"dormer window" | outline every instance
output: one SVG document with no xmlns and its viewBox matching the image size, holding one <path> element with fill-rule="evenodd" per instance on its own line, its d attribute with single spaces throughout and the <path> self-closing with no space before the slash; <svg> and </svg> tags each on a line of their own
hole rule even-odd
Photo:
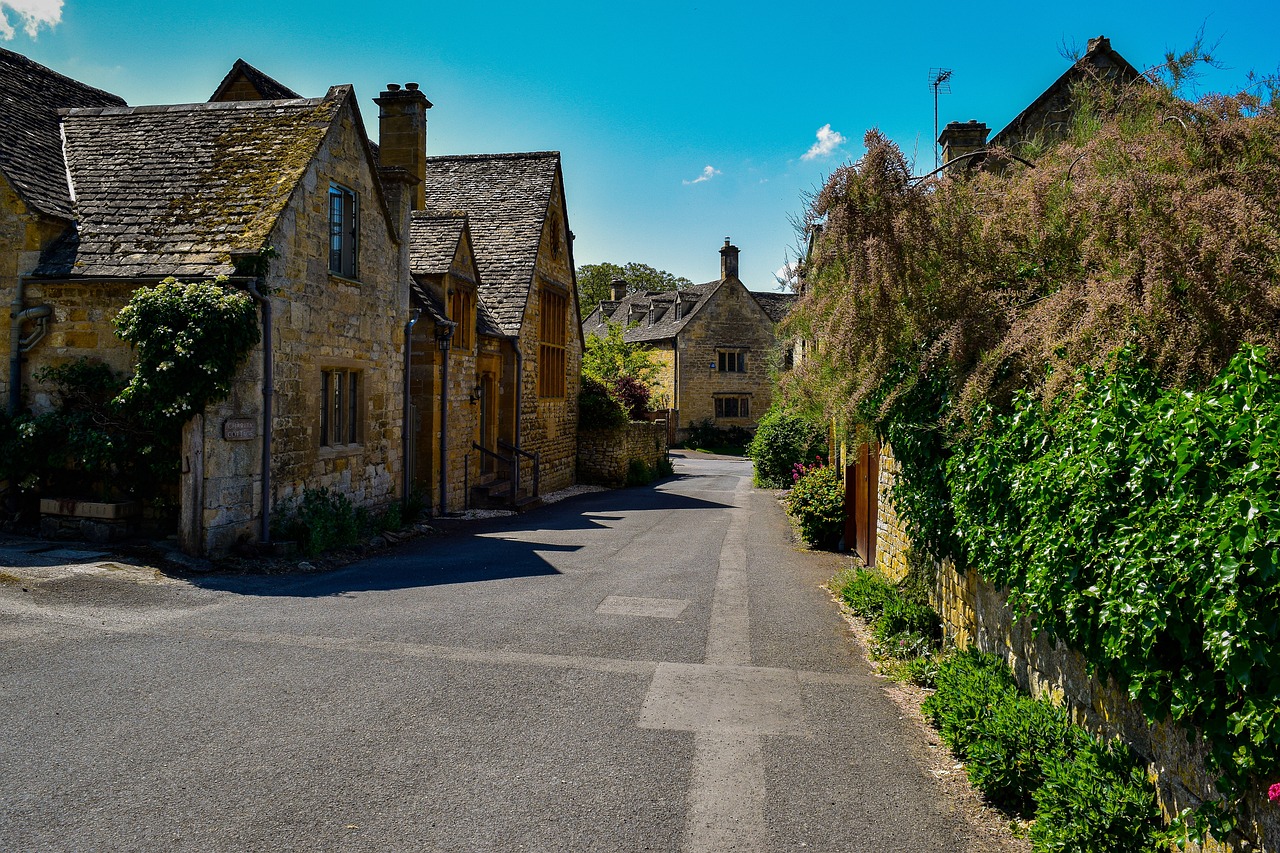
<svg viewBox="0 0 1280 853">
<path fill-rule="evenodd" d="M 354 191 L 335 184 L 330 186 L 329 195 L 330 251 L 329 270 L 335 275 L 353 279 L 357 277 L 358 219 L 358 197 Z"/>
</svg>

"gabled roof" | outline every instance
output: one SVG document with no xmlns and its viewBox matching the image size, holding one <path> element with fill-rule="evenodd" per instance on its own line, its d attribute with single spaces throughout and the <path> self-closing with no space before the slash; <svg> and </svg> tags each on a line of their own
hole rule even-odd
<svg viewBox="0 0 1280 853">
<path fill-rule="evenodd" d="M 429 211 L 415 211 L 411 213 L 410 234 L 410 268 L 412 276 L 441 275 L 449 272 L 460 242 L 466 235 L 474 251 L 475 242 L 471 237 L 469 215 L 460 212 L 437 213 Z M 486 292 L 477 281 L 477 329 L 482 334 L 501 337 L 506 335 L 496 321 L 486 299 Z M 429 314 L 437 303 L 432 296 L 432 301 L 423 303 Z M 415 282 L 414 293 L 421 296 L 428 292 Z"/>
<path fill-rule="evenodd" d="M 75 81 L 13 52 L 0 48 L 0 170 L 28 206 L 41 213 L 65 219 L 71 218 L 71 203 L 63 161 L 58 112 L 59 108 L 125 106 L 125 101 L 117 96 Z"/>
<path fill-rule="evenodd" d="M 231 254 L 260 250 L 343 106 L 352 96 L 350 86 L 332 88 L 324 99 L 214 103 L 169 106 L 80 109 L 65 111 L 66 169 L 72 179 L 77 227 L 47 251 L 36 271 L 37 275 L 140 277 L 176 275 L 206 277 L 233 272 Z"/>
<path fill-rule="evenodd" d="M 622 301 L 601 303 L 583 323 L 583 333 L 605 335 L 608 323 L 620 324 L 624 329 L 624 340 L 628 342 L 652 342 L 676 337 L 702 308 L 709 297 L 724 281 L 718 280 L 674 291 L 629 293 Z M 677 316 L 676 306 L 677 294 L 682 302 L 694 303 L 682 316 Z M 652 305 L 655 321 L 650 325 L 649 316 Z M 628 328 L 635 321 L 638 325 Z"/>
<path fill-rule="evenodd" d="M 481 281 L 481 299 L 503 335 L 518 335 L 532 284 L 543 228 L 551 200 L 558 186 L 559 152 L 535 152 L 531 153 L 427 157 L 425 188 L 426 209 L 464 211 L 468 214 Z"/>
<path fill-rule="evenodd" d="M 1078 59 L 1047 89 L 1034 100 L 990 140 L 989 144 L 1008 147 L 1023 139 L 1027 139 L 1052 128 L 1045 126 L 1033 126 L 1036 117 L 1040 115 L 1042 124 L 1046 113 L 1055 115 L 1066 112 L 1070 108 L 1071 86 L 1092 76 L 1125 83 L 1144 78 L 1143 74 L 1112 48 L 1108 38 L 1100 36 L 1089 40 L 1086 52 Z"/>
<path fill-rule="evenodd" d="M 237 100 L 280 100 L 301 99 L 301 95 L 262 72 L 239 57 L 210 98 L 210 102 Z M 247 98 L 232 88 L 240 81 L 247 83 L 257 94 L 257 98 Z"/>
<path fill-rule="evenodd" d="M 463 213 L 435 213 L 427 211 L 415 211 L 411 213 L 410 234 L 410 270 L 413 275 L 437 275 L 447 273 L 452 265 L 460 241 L 468 226 L 467 215 Z"/>
<path fill-rule="evenodd" d="M 796 293 L 760 292 L 751 291 L 752 295 L 761 306 L 769 317 L 774 323 L 780 322 L 794 305 L 797 299 Z"/>
</svg>

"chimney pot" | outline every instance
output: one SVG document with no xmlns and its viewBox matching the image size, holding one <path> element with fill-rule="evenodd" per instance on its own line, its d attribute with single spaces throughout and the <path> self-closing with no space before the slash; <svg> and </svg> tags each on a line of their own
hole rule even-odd
<svg viewBox="0 0 1280 853">
<path fill-rule="evenodd" d="M 401 85 L 394 83 L 390 83 L 386 85 L 388 90 L 389 91 L 393 92 L 401 90 Z"/>
<path fill-rule="evenodd" d="M 411 91 L 415 91 L 419 90 L 419 83 L 415 82 L 409 82 L 405 84 L 405 88 Z"/>
</svg>

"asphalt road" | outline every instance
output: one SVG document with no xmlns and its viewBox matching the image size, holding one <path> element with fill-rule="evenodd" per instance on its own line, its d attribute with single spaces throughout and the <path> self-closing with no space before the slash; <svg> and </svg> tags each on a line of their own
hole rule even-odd
<svg viewBox="0 0 1280 853">
<path fill-rule="evenodd" d="M 677 476 L 651 487 L 587 494 L 521 516 L 490 520 L 406 544 L 393 553 L 320 576 L 172 579 L 95 563 L 95 570 L 0 570 L 0 850 L 385 851 L 953 851 L 967 848 L 967 826 L 923 768 L 924 747 L 861 663 L 833 604 L 820 586 L 838 564 L 834 557 L 797 550 L 773 495 L 750 488 L 750 465 L 736 460 L 693 458 L 677 462 Z"/>
</svg>

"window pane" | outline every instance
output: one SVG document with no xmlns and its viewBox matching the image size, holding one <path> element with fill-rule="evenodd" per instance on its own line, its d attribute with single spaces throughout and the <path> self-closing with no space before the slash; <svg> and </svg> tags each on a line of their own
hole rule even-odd
<svg viewBox="0 0 1280 853">
<path fill-rule="evenodd" d="M 340 273 L 342 269 L 343 231 L 343 202 L 341 192 L 335 188 L 331 188 L 329 196 L 330 210 L 330 258 L 329 267 L 331 271 Z"/>
<path fill-rule="evenodd" d="M 342 444 L 344 435 L 343 422 L 344 407 L 343 405 L 344 395 L 345 374 L 339 370 L 332 373 L 334 393 L 333 400 L 332 435 L 334 444 Z"/>
<path fill-rule="evenodd" d="M 331 377 L 329 371 L 322 372 L 320 413 L 321 417 L 320 428 L 320 446 L 326 446 L 330 444 L 330 420 L 329 413 L 330 385 Z"/>
</svg>

